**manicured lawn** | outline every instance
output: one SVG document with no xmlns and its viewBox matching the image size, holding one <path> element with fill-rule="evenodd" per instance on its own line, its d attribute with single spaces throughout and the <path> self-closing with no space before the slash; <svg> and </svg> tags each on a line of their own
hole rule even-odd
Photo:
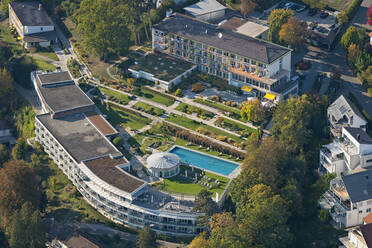
<svg viewBox="0 0 372 248">
<path fill-rule="evenodd" d="M 59 59 L 57 55 L 53 52 L 37 52 L 37 54 L 41 55 L 56 61 L 59 61 Z"/>
<path fill-rule="evenodd" d="M 184 194 L 189 194 L 196 195 L 203 189 L 207 189 L 213 193 L 213 197 L 215 197 L 215 193 L 218 192 L 220 196 L 229 182 L 229 179 L 212 173 L 206 172 L 205 175 L 210 178 L 209 184 L 214 188 L 210 189 L 200 184 L 193 182 L 195 177 L 193 174 L 194 173 L 200 174 L 201 170 L 195 168 L 193 173 L 191 168 L 192 167 L 185 166 L 181 166 L 181 172 L 176 176 L 168 179 L 164 179 L 164 184 L 159 184 L 158 187 L 162 190 L 173 193 Z M 188 170 L 188 177 L 181 176 L 180 174 L 185 175 L 185 170 Z M 218 185 L 214 183 L 217 178 L 221 183 Z M 199 181 L 205 181 L 199 177 Z"/>
<path fill-rule="evenodd" d="M 136 112 L 129 109 L 119 107 L 115 105 L 108 103 L 104 105 L 97 101 L 96 103 L 97 107 L 101 110 L 102 113 L 107 115 L 111 124 L 115 126 L 120 124 L 121 126 L 125 127 L 129 127 L 133 129 L 140 129 L 149 124 L 153 121 L 143 116 Z"/>
<path fill-rule="evenodd" d="M 129 103 L 130 101 L 129 96 L 125 94 L 109 89 L 103 87 L 99 87 L 100 92 L 106 95 L 107 96 L 109 100 L 115 101 L 121 104 L 125 105 Z M 110 98 L 111 96 L 111 100 Z"/>
<path fill-rule="evenodd" d="M 52 70 L 52 71 L 56 70 L 56 67 L 53 65 L 47 62 L 40 58 L 34 57 L 32 59 L 34 63 L 37 67 L 38 70 Z M 26 57 L 28 57 L 27 55 Z"/>
<path fill-rule="evenodd" d="M 206 119 L 210 119 L 214 117 L 215 115 L 215 114 L 209 111 L 193 106 L 182 102 L 175 108 L 177 110 L 188 114 L 197 113 L 198 117 Z"/>
<path fill-rule="evenodd" d="M 237 142 L 241 142 L 242 140 L 237 136 L 223 131 L 217 128 L 207 125 L 203 123 L 200 123 L 196 121 L 183 116 L 178 115 L 174 114 L 170 114 L 166 119 L 166 120 L 190 129 L 196 131 L 201 127 L 207 130 L 216 135 L 227 136 L 225 137 L 230 138 Z"/>
<path fill-rule="evenodd" d="M 144 45 L 138 48 L 136 51 L 140 52 L 144 54 L 147 52 L 151 52 L 152 50 L 152 44 L 153 43 L 149 42 Z"/>
<path fill-rule="evenodd" d="M 141 111 L 145 112 L 152 115 L 160 116 L 164 114 L 165 112 L 164 110 L 153 106 L 146 103 L 141 102 L 137 102 L 133 107 L 134 108 Z"/>
<path fill-rule="evenodd" d="M 246 136 L 252 133 L 255 133 L 257 136 L 257 129 L 255 129 L 237 122 L 231 120 L 226 118 L 224 118 L 224 120 L 222 124 L 220 125 L 224 128 L 228 130 L 241 133 L 241 134 Z"/>
<path fill-rule="evenodd" d="M 175 99 L 171 97 L 160 93 L 152 90 L 148 88 L 144 87 L 142 87 L 141 90 L 142 95 L 141 96 L 155 102 L 168 106 L 172 105 L 175 101 Z"/>
<path fill-rule="evenodd" d="M 229 112 L 240 117 L 240 110 L 236 108 L 231 107 L 218 103 L 214 101 L 201 99 L 202 98 L 195 98 L 194 101 L 201 104 L 226 112 Z"/>
</svg>

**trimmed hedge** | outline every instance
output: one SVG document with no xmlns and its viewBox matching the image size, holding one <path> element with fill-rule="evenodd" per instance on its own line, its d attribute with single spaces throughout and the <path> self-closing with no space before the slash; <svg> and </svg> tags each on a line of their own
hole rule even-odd
<svg viewBox="0 0 372 248">
<path fill-rule="evenodd" d="M 363 1 L 364 0 L 352 0 L 352 1 L 349 6 L 345 9 L 345 13 L 349 19 L 350 22 L 351 20 L 354 16 L 358 10 L 360 6 Z"/>
</svg>

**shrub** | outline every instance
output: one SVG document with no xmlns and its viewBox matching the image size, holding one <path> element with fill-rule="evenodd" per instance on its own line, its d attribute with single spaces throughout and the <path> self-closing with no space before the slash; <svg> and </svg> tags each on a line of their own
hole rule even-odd
<svg viewBox="0 0 372 248">
<path fill-rule="evenodd" d="M 116 137 L 115 139 L 114 137 L 113 143 L 116 147 L 120 147 L 123 146 L 124 142 L 124 139 L 121 137 Z"/>
<path fill-rule="evenodd" d="M 175 91 L 174 95 L 177 96 L 182 96 L 183 94 L 181 89 L 179 88 Z"/>
<path fill-rule="evenodd" d="M 198 82 L 192 85 L 192 92 L 199 93 L 205 90 L 205 87 L 201 84 L 203 83 Z"/>
<path fill-rule="evenodd" d="M 367 91 L 369 96 L 372 97 L 372 88 L 368 88 Z"/>
</svg>

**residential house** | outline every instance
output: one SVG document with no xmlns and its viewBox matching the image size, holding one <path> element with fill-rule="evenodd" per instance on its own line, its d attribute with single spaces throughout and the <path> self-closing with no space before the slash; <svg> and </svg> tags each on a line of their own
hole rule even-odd
<svg viewBox="0 0 372 248">
<path fill-rule="evenodd" d="M 363 225 L 349 229 L 348 232 L 348 236 L 340 238 L 341 243 L 347 248 L 371 248 L 372 246 L 372 223 L 364 223 Z"/>
<path fill-rule="evenodd" d="M 211 21 L 222 18 L 226 15 L 225 14 L 226 7 L 222 5 L 222 4 L 215 0 L 202 0 L 185 8 L 184 9 L 184 10 L 186 14 L 204 21 Z"/>
<path fill-rule="evenodd" d="M 367 121 L 354 104 L 348 99 L 345 96 L 341 95 L 328 107 L 327 112 L 328 120 L 330 124 L 330 128 L 333 135 L 337 137 L 341 136 L 342 127 L 351 127 L 360 128 L 366 131 Z"/>
<path fill-rule="evenodd" d="M 339 175 L 353 173 L 353 171 L 370 168 L 372 165 L 372 139 L 362 128 L 346 127 L 342 127 L 342 136 L 335 139 L 331 144 L 323 145 L 320 151 L 320 160 L 319 173 L 336 173 L 338 177 Z"/>
<path fill-rule="evenodd" d="M 161 52 L 193 63 L 198 66 L 198 70 L 227 80 L 230 85 L 238 87 L 244 87 L 245 91 L 249 91 L 249 95 L 274 102 L 287 99 L 298 94 L 298 81 L 291 81 L 291 54 L 292 50 L 263 40 L 251 37 L 193 18 L 177 13 L 175 13 L 154 26 L 152 30 L 152 40 L 153 50 Z"/>
<path fill-rule="evenodd" d="M 49 46 L 57 42 L 57 38 L 53 21 L 50 18 L 39 2 L 21 2 L 13 1 L 9 3 L 9 25 L 14 28 L 15 28 L 18 33 L 19 37 L 23 42 L 25 47 L 28 48 L 39 46 L 44 47 Z"/>
<path fill-rule="evenodd" d="M 365 217 L 371 213 L 372 205 L 372 170 L 366 170 L 345 176 L 343 175 L 332 180 L 331 181 L 329 190 L 323 195 L 320 201 L 322 208 L 330 210 L 330 215 L 340 228 L 346 228 L 363 224 Z"/>
</svg>

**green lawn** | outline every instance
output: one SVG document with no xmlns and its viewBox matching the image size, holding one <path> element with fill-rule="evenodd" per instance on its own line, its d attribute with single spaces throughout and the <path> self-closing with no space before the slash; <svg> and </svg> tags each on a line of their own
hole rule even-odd
<svg viewBox="0 0 372 248">
<path fill-rule="evenodd" d="M 153 106 L 146 103 L 141 102 L 137 102 L 133 107 L 134 108 L 141 111 L 145 112 L 152 115 L 160 116 L 164 114 L 165 112 L 164 110 Z"/>
<path fill-rule="evenodd" d="M 194 101 L 201 104 L 214 108 L 215 108 L 222 111 L 231 113 L 232 114 L 236 115 L 240 117 L 240 110 L 236 108 L 230 107 L 220 103 L 218 103 L 214 101 L 201 99 L 202 98 L 195 98 Z"/>
<path fill-rule="evenodd" d="M 187 168 L 188 172 L 188 179 L 180 175 L 180 174 L 172 178 L 164 179 L 164 184 L 159 184 L 158 187 L 162 190 L 173 193 L 197 195 L 202 189 L 207 189 L 215 195 L 216 192 L 218 192 L 220 196 L 229 182 L 229 179 L 209 172 L 205 172 L 206 176 L 212 179 L 208 184 L 213 185 L 213 189 L 208 189 L 208 188 L 197 183 L 193 183 L 194 177 L 190 174 L 193 174 L 192 169 L 187 166 L 181 166 L 181 174 L 184 175 Z M 214 183 L 217 178 L 220 182 L 219 186 Z M 201 173 L 201 169 L 194 169 L 194 172 Z"/>
<path fill-rule="evenodd" d="M 118 92 L 113 90 L 102 87 L 98 87 L 101 93 L 105 94 L 108 98 L 108 99 L 119 103 L 125 105 L 129 103 L 130 101 L 129 96 L 125 94 L 121 93 Z"/>
<path fill-rule="evenodd" d="M 222 127 L 228 130 L 240 133 L 242 135 L 247 136 L 251 134 L 251 133 L 255 133 L 257 135 L 258 130 L 242 124 L 231 120 L 226 118 L 224 118 L 224 120 L 220 127 Z"/>
<path fill-rule="evenodd" d="M 56 70 L 56 67 L 53 65 L 47 62 L 40 58 L 34 57 L 32 59 L 34 63 L 37 67 L 38 70 L 52 70 L 52 71 Z M 27 55 L 26 57 L 28 57 Z"/>
<path fill-rule="evenodd" d="M 214 127 L 207 125 L 203 123 L 200 123 L 196 121 L 183 116 L 178 115 L 174 114 L 170 114 L 166 119 L 168 121 L 179 125 L 185 127 L 194 131 L 196 131 L 201 127 L 207 130 L 212 133 L 216 136 L 220 135 L 221 136 L 225 136 L 237 142 L 241 142 L 242 140 L 237 136 L 226 132 Z"/>
<path fill-rule="evenodd" d="M 59 61 L 59 59 L 57 55 L 53 52 L 37 52 L 37 54 L 38 54 L 51 59 L 57 61 Z"/>
<path fill-rule="evenodd" d="M 175 99 L 174 98 L 167 95 L 162 94 L 145 87 L 142 87 L 141 90 L 141 96 L 155 102 L 168 106 L 172 105 L 175 101 Z"/>
<path fill-rule="evenodd" d="M 114 126 L 119 125 L 119 124 L 124 127 L 129 127 L 133 129 L 137 129 L 138 130 L 151 123 L 153 121 L 149 119 L 132 110 L 124 108 L 119 107 L 115 105 L 108 103 L 104 105 L 97 101 L 96 103 L 97 107 L 101 110 L 102 113 L 107 115 L 109 119 L 109 122 Z"/>
<path fill-rule="evenodd" d="M 7 42 L 12 51 L 18 53 L 18 54 L 22 53 L 23 49 L 23 48 L 20 42 L 16 40 L 11 33 L 11 32 L 8 25 L 8 19 L 3 20 L 5 21 L 0 22 L 0 40 Z"/>
<path fill-rule="evenodd" d="M 206 119 L 210 119 L 214 117 L 215 115 L 215 114 L 211 112 L 194 106 L 181 102 L 175 109 L 177 110 L 188 114 L 197 113 L 198 117 Z"/>
</svg>

